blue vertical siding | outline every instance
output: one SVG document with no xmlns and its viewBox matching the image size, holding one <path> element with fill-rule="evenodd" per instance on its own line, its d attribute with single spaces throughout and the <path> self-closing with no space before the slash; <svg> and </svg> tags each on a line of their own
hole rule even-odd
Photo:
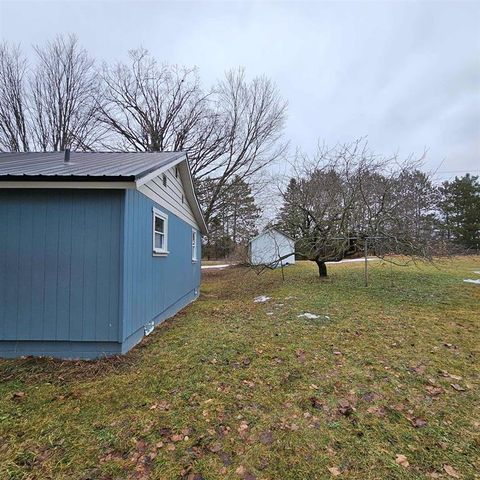
<svg viewBox="0 0 480 480">
<path fill-rule="evenodd" d="M 145 324 L 157 323 L 174 314 L 197 296 L 200 283 L 200 261 L 192 262 L 192 226 L 135 190 L 0 189 L 0 356 L 49 355 L 65 358 L 92 358 L 125 352 L 143 337 Z M 158 208 L 168 215 L 168 256 L 154 256 L 152 246 L 152 207 Z M 197 258 L 201 258 L 200 237 L 198 233 Z"/>
<path fill-rule="evenodd" d="M 127 190 L 125 194 L 124 227 L 123 313 L 123 331 L 122 340 L 128 342 L 128 338 L 139 333 L 148 322 L 152 321 L 156 323 L 173 314 L 197 295 L 200 283 L 200 262 L 192 262 L 192 226 L 188 224 L 141 193 L 135 190 Z M 152 210 L 154 206 L 168 215 L 168 246 L 169 254 L 165 256 L 153 256 L 152 235 Z M 197 241 L 197 259 L 201 258 L 200 241 Z"/>
<path fill-rule="evenodd" d="M 123 246 L 122 241 L 124 192 L 120 190 L 75 190 L 71 189 L 45 190 L 15 190 L 9 189 L 0 191 L 0 340 L 7 341 L 119 342 L 121 333 L 120 322 L 121 314 L 120 295 L 122 283 L 121 269 L 123 258 Z"/>
</svg>

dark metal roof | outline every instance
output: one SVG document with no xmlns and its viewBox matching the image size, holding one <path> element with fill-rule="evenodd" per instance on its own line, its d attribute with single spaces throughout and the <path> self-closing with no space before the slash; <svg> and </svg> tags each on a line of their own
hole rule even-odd
<svg viewBox="0 0 480 480">
<path fill-rule="evenodd" d="M 164 167 L 185 156 L 185 152 L 71 152 L 69 162 L 64 162 L 64 152 L 29 152 L 25 153 L 0 153 L 0 179 L 5 180 L 22 178 L 26 180 L 32 177 L 36 179 L 46 177 L 50 179 L 72 180 L 80 177 L 98 180 L 117 180 L 121 178 L 136 180 L 160 168 Z"/>
</svg>

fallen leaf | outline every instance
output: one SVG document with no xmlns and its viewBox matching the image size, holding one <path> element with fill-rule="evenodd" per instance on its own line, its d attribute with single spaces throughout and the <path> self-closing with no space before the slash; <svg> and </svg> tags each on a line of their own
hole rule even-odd
<svg viewBox="0 0 480 480">
<path fill-rule="evenodd" d="M 462 392 L 466 390 L 465 388 L 458 384 L 450 384 L 452 388 L 456 390 L 457 391 L 458 391 Z"/>
<path fill-rule="evenodd" d="M 387 412 L 385 408 L 382 406 L 376 407 L 378 406 L 372 406 L 367 409 L 367 413 L 375 415 L 379 417 L 383 417 L 385 416 Z"/>
<path fill-rule="evenodd" d="M 395 461 L 397 464 L 402 466 L 406 468 L 409 467 L 409 463 L 406 456 L 401 454 L 397 454 L 396 457 Z"/>
<path fill-rule="evenodd" d="M 443 391 L 444 390 L 440 387 L 430 386 L 426 386 L 426 389 L 430 396 L 437 396 L 441 394 Z"/>
<path fill-rule="evenodd" d="M 350 416 L 354 411 L 354 409 L 347 400 L 342 400 L 339 402 L 338 409 L 339 413 L 345 416 Z"/>
<path fill-rule="evenodd" d="M 269 462 L 267 458 L 263 457 L 261 457 L 259 461 L 259 463 L 257 467 L 259 470 L 263 470 L 267 468 L 269 464 Z"/>
<path fill-rule="evenodd" d="M 160 429 L 159 432 L 162 437 L 169 437 L 171 433 L 171 429 L 167 427 L 164 427 Z"/>
<path fill-rule="evenodd" d="M 243 432 L 247 430 L 248 428 L 248 424 L 244 421 L 243 420 L 238 428 L 239 433 L 240 432 Z"/>
<path fill-rule="evenodd" d="M 311 397 L 310 400 L 310 402 L 313 408 L 317 409 L 321 409 L 323 408 L 323 404 L 320 400 L 319 398 L 315 397 Z"/>
<path fill-rule="evenodd" d="M 192 473 L 187 477 L 188 479 L 189 480 L 204 480 L 204 478 L 201 474 L 197 473 Z"/>
<path fill-rule="evenodd" d="M 142 453 L 145 452 L 147 446 L 146 442 L 142 440 L 138 440 L 135 445 L 137 450 Z"/>
<path fill-rule="evenodd" d="M 25 392 L 21 391 L 17 391 L 19 392 L 14 392 L 11 398 L 16 400 L 24 398 L 26 396 Z"/>
<path fill-rule="evenodd" d="M 445 370 L 439 370 L 439 372 L 443 377 L 450 378 L 454 380 L 462 380 L 462 377 L 457 375 L 452 374 Z"/>
<path fill-rule="evenodd" d="M 329 472 L 335 477 L 340 475 L 341 473 L 338 467 L 328 467 Z"/>
<path fill-rule="evenodd" d="M 265 431 L 260 434 L 259 439 L 260 443 L 265 444 L 263 445 L 268 445 L 273 443 L 273 435 L 271 431 Z"/>
<path fill-rule="evenodd" d="M 457 471 L 451 466 L 447 464 L 446 463 L 443 467 L 446 473 L 450 476 L 457 479 L 461 478 Z"/>
<path fill-rule="evenodd" d="M 244 466 L 240 465 L 235 471 L 236 474 L 240 476 L 243 476 L 246 472 L 246 470 Z"/>
<path fill-rule="evenodd" d="M 224 466 L 228 466 L 231 465 L 232 461 L 231 457 L 226 453 L 222 451 L 221 451 L 217 453 L 222 462 Z"/>
<path fill-rule="evenodd" d="M 426 420 L 425 420 L 421 418 L 414 418 L 410 419 L 411 424 L 416 428 L 422 428 L 426 426 L 427 424 Z"/>
<path fill-rule="evenodd" d="M 170 409 L 170 405 L 166 400 L 162 400 L 161 402 L 155 403 L 151 406 L 150 405 L 150 410 L 159 409 L 157 410 L 163 411 L 167 411 Z"/>
<path fill-rule="evenodd" d="M 296 354 L 297 358 L 300 363 L 304 363 L 306 361 L 305 352 L 304 350 L 300 349 L 299 348 L 296 352 Z"/>
<path fill-rule="evenodd" d="M 330 446 L 326 448 L 327 453 L 331 456 L 335 456 L 336 455 L 336 451 L 331 447 Z"/>
<path fill-rule="evenodd" d="M 381 398 L 377 393 L 373 392 L 366 392 L 366 393 L 362 395 L 362 399 L 367 402 L 369 402 L 369 403 L 377 400 Z"/>
<path fill-rule="evenodd" d="M 425 373 L 426 369 L 426 365 L 424 364 L 420 364 L 415 367 L 412 368 L 412 370 L 416 373 L 420 375 L 424 373 Z"/>
<path fill-rule="evenodd" d="M 175 434 L 171 436 L 171 440 L 174 442 L 178 442 L 183 440 L 184 439 L 184 435 L 180 434 Z"/>
<path fill-rule="evenodd" d="M 219 443 L 215 443 L 211 445 L 208 448 L 211 452 L 216 453 L 221 451 L 222 447 L 223 446 Z"/>
</svg>

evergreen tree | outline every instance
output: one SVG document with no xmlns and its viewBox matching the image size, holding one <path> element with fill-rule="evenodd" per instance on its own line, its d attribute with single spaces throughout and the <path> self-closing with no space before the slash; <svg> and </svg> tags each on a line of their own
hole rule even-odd
<svg viewBox="0 0 480 480">
<path fill-rule="evenodd" d="M 236 246 L 246 244 L 249 239 L 257 233 L 256 223 L 260 215 L 260 210 L 257 206 L 249 184 L 239 177 L 235 177 L 223 190 L 222 196 L 219 200 L 217 212 L 210 218 L 209 227 L 209 233 L 206 246 L 204 248 L 204 253 L 207 258 L 224 258 L 233 252 Z M 207 179 L 202 182 L 198 193 L 201 204 L 211 191 L 215 180 Z"/>
<path fill-rule="evenodd" d="M 300 208 L 301 203 L 299 198 L 302 194 L 301 188 L 298 182 L 295 178 L 291 178 L 285 192 L 281 209 L 278 221 L 280 229 L 290 236 L 295 239 L 300 238 L 308 232 L 309 224 L 309 219 L 307 213 Z"/>
<path fill-rule="evenodd" d="M 440 189 L 441 196 L 440 207 L 442 215 L 442 222 L 447 238 L 464 247 L 477 249 L 480 244 L 480 183 L 477 176 L 473 176 L 467 174 L 463 177 L 457 177 L 451 182 L 447 181 L 443 183 Z"/>
</svg>

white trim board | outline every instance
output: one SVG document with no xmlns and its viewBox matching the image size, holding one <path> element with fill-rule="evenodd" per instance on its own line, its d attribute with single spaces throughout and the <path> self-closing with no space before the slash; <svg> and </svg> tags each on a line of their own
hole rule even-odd
<svg viewBox="0 0 480 480">
<path fill-rule="evenodd" d="M 159 168 L 140 178 L 136 182 L 137 188 L 143 185 L 151 180 L 156 177 L 160 176 L 164 172 L 169 169 L 179 164 L 179 163 L 187 160 L 187 156 L 182 156 L 176 160 L 169 163 Z"/>
</svg>

